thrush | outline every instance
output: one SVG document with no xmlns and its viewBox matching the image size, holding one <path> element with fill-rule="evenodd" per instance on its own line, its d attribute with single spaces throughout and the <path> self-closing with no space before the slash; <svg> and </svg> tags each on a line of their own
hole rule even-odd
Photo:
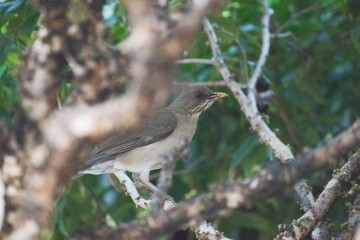
<svg viewBox="0 0 360 240">
<path fill-rule="evenodd" d="M 220 92 L 214 92 L 202 85 L 185 87 L 171 104 L 156 111 L 147 117 L 144 121 L 143 125 L 135 132 L 128 134 L 116 134 L 98 145 L 94 150 L 92 154 L 83 167 L 74 178 L 76 178 L 85 174 L 94 174 L 94 175 L 115 173 L 115 176 L 126 173 L 124 171 L 132 172 L 134 180 L 140 182 L 153 192 L 157 191 L 156 187 L 149 181 L 149 171 L 162 168 L 162 155 L 166 154 L 184 138 L 191 141 L 197 128 L 197 124 L 200 114 L 209 108 L 218 99 L 228 96 L 228 94 Z"/>
</svg>

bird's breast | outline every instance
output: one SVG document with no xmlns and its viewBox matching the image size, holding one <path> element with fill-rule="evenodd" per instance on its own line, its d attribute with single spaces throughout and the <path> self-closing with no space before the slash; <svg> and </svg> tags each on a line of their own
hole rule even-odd
<svg viewBox="0 0 360 240">
<path fill-rule="evenodd" d="M 136 148 L 130 151 L 120 155 L 116 160 L 114 167 L 132 172 L 140 172 L 145 170 L 149 170 L 157 169 L 161 168 L 162 164 L 162 155 L 168 153 L 171 149 L 179 144 L 179 142 L 185 138 L 191 141 L 193 137 L 197 127 L 198 115 L 195 116 L 181 115 L 177 117 L 177 126 L 173 132 L 166 138 L 148 145 Z"/>
</svg>

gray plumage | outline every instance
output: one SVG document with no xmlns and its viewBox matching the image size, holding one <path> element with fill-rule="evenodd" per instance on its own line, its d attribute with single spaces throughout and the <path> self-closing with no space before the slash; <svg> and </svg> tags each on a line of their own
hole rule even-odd
<svg viewBox="0 0 360 240">
<path fill-rule="evenodd" d="M 139 130 L 132 134 L 127 135 L 119 134 L 113 136 L 103 142 L 98 146 L 94 150 L 90 158 L 85 164 L 83 168 L 84 170 L 94 165 L 101 163 L 105 161 L 114 159 L 117 156 L 121 154 L 132 150 L 136 148 L 148 145 L 157 141 L 160 141 L 167 137 L 173 132 L 177 125 L 177 120 L 174 114 L 171 112 L 164 111 L 164 109 L 160 109 L 157 113 L 150 116 L 145 122 L 143 126 Z M 168 120 L 165 122 L 160 120 L 160 118 L 165 118 Z"/>
</svg>

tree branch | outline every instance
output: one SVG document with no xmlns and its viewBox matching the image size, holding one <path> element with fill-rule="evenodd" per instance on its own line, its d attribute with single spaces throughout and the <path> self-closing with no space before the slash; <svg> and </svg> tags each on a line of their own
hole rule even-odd
<svg viewBox="0 0 360 240">
<path fill-rule="evenodd" d="M 291 139 L 292 139 L 299 150 L 302 150 L 304 146 L 303 140 L 302 139 L 296 130 L 296 129 L 290 119 L 282 103 L 277 96 L 275 96 L 271 98 L 271 101 L 279 112 L 281 118 L 284 124 Z"/>
<path fill-rule="evenodd" d="M 314 197 L 311 191 L 311 188 L 306 184 L 306 180 L 305 179 L 301 179 L 296 183 L 294 188 L 295 188 L 298 198 L 298 200 L 301 204 L 301 206 L 304 211 L 308 211 L 312 206 L 314 203 L 315 202 Z"/>
<path fill-rule="evenodd" d="M 324 146 L 310 151 L 305 154 L 299 156 L 294 160 L 283 163 L 275 163 L 269 166 L 254 177 L 241 181 L 232 181 L 224 183 L 219 186 L 213 186 L 209 193 L 203 194 L 198 197 L 189 200 L 181 204 L 154 217 L 150 216 L 146 219 L 146 223 L 142 224 L 135 222 L 122 225 L 117 229 L 102 237 L 102 239 L 142 239 L 144 235 L 149 239 L 157 237 L 172 231 L 189 225 L 190 222 L 196 222 L 209 217 L 225 209 L 231 209 L 241 207 L 250 208 L 253 202 L 258 199 L 267 198 L 277 193 L 282 192 L 301 178 L 305 176 L 309 176 L 322 168 L 337 158 L 360 146 L 360 120 L 357 120 L 351 127 L 334 138 Z M 360 171 L 360 169 L 351 171 Z"/>
<path fill-rule="evenodd" d="M 196 1 L 177 19 L 149 1 L 134 0 L 124 2 L 133 25 L 132 32 L 123 48 L 105 49 L 102 15 L 103 0 L 81 1 L 35 1 L 41 11 L 44 28 L 39 31 L 37 38 L 20 70 L 21 100 L 25 111 L 16 119 L 10 141 L 12 152 L 17 155 L 6 157 L 21 167 L 9 177 L 9 184 L 6 188 L 15 186 L 16 194 L 10 196 L 7 188 L 5 191 L 7 200 L 3 233 L 10 239 L 38 239 L 40 232 L 48 226 L 53 206 L 60 189 L 88 156 L 96 142 L 117 130 L 125 131 L 135 127 L 139 124 L 144 114 L 163 104 L 170 92 L 174 73 L 177 66 L 176 62 L 190 42 L 207 10 L 213 5 L 211 1 Z M 74 75 L 75 93 L 59 113 L 55 109 L 59 87 L 69 62 Z M 110 93 L 114 93 L 113 85 L 126 83 L 127 79 L 132 79 L 133 83 L 127 93 L 122 97 L 105 102 L 111 96 L 105 92 L 110 89 Z M 9 160 L 1 169 L 9 167 Z M 129 66 L 129 70 L 122 72 L 125 66 Z M 13 186 L 12 182 L 19 183 Z M 163 14 L 160 18 L 157 14 Z"/>
<path fill-rule="evenodd" d="M 211 48 L 213 53 L 213 57 L 215 62 L 215 66 L 220 73 L 224 79 L 227 85 L 234 94 L 235 97 L 240 105 L 242 110 L 246 116 L 250 124 L 252 129 L 258 134 L 262 142 L 269 146 L 274 153 L 275 157 L 283 161 L 294 158 L 289 148 L 283 143 L 279 140 L 269 127 L 264 121 L 258 111 L 255 103 L 255 109 L 253 103 L 248 99 L 242 91 L 239 85 L 233 78 L 230 72 L 224 62 L 223 58 L 221 57 L 221 53 L 217 38 L 213 28 L 208 20 L 204 19 L 203 23 L 204 25 L 204 29 L 208 36 Z"/>
<path fill-rule="evenodd" d="M 5 186 L 4 179 L 0 170 L 0 229 L 2 229 L 4 219 L 5 211 Z"/>
<path fill-rule="evenodd" d="M 203 82 L 188 82 L 185 84 L 192 85 L 203 85 L 209 87 L 218 87 L 227 86 L 225 81 L 223 80 L 217 80 L 219 81 Z M 245 90 L 246 88 L 247 90 L 247 84 L 239 84 L 240 87 Z M 179 84 L 183 84 L 185 83 L 181 83 Z M 177 84 L 176 82 L 175 84 Z"/>
<path fill-rule="evenodd" d="M 302 208 L 305 212 L 310 210 L 313 206 L 315 202 L 314 197 L 311 191 L 311 188 L 306 184 L 306 180 L 303 179 L 298 181 L 295 185 L 295 189 L 299 199 Z M 325 240 L 330 238 L 330 235 L 327 227 L 324 221 L 320 221 L 317 225 L 317 226 L 312 232 L 312 238 L 318 240 Z"/>
<path fill-rule="evenodd" d="M 201 64 L 214 65 L 214 61 L 210 59 L 181 59 L 183 60 L 178 60 L 177 63 L 179 64 L 183 64 L 196 63 Z"/>
<path fill-rule="evenodd" d="M 256 100 L 255 96 L 256 90 L 255 88 L 257 80 L 259 77 L 262 71 L 262 69 L 265 64 L 267 56 L 269 52 L 270 46 L 270 33 L 269 28 L 270 22 L 270 18 L 273 13 L 273 11 L 268 5 L 267 0 L 264 0 L 263 3 L 264 9 L 264 13 L 262 19 L 262 26 L 263 24 L 262 33 L 262 47 L 260 56 L 258 60 L 254 71 L 248 82 L 248 92 L 247 96 L 251 103 L 253 109 L 256 109 Z"/>
<path fill-rule="evenodd" d="M 316 5 L 303 9 L 300 11 L 292 15 L 290 19 L 288 20 L 277 29 L 277 34 L 279 34 L 286 28 L 294 21 L 300 17 L 308 13 L 313 11 L 325 7 L 319 4 L 316 4 Z"/>
<path fill-rule="evenodd" d="M 350 207 L 349 212 L 348 221 L 342 224 L 341 228 L 342 232 L 336 239 L 338 240 L 349 239 L 359 239 L 360 235 L 359 236 L 360 216 L 360 193 L 357 193 L 357 194 L 352 206 Z M 358 189 L 355 190 L 358 192 Z"/>
<path fill-rule="evenodd" d="M 286 228 L 284 232 L 280 233 L 277 237 L 277 239 L 302 239 L 320 222 L 325 220 L 325 218 L 332 207 L 335 203 L 337 199 L 350 189 L 353 184 L 358 183 L 358 176 L 360 172 L 360 157 L 359 152 L 353 155 L 349 160 L 339 171 L 335 171 L 335 175 L 333 177 L 328 183 L 325 188 L 311 208 L 301 217 L 292 224 Z"/>
</svg>

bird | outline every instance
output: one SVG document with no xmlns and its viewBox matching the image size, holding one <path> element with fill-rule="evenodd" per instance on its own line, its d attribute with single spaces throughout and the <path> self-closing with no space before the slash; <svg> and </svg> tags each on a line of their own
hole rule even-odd
<svg viewBox="0 0 360 240">
<path fill-rule="evenodd" d="M 222 92 L 214 92 L 205 86 L 201 85 L 183 87 L 177 98 L 169 105 L 159 109 L 147 117 L 140 128 L 132 133 L 127 134 L 121 133 L 116 133 L 105 140 L 95 147 L 91 155 L 80 170 L 73 178 L 77 178 L 86 174 L 92 174 L 94 175 L 114 173 L 115 177 L 119 173 L 131 172 L 134 180 L 142 184 L 154 193 L 158 189 L 149 180 L 150 171 L 162 168 L 162 155 L 167 153 L 182 140 L 186 139 L 190 142 L 195 133 L 200 114 L 206 110 L 217 100 L 229 95 Z"/>
</svg>

